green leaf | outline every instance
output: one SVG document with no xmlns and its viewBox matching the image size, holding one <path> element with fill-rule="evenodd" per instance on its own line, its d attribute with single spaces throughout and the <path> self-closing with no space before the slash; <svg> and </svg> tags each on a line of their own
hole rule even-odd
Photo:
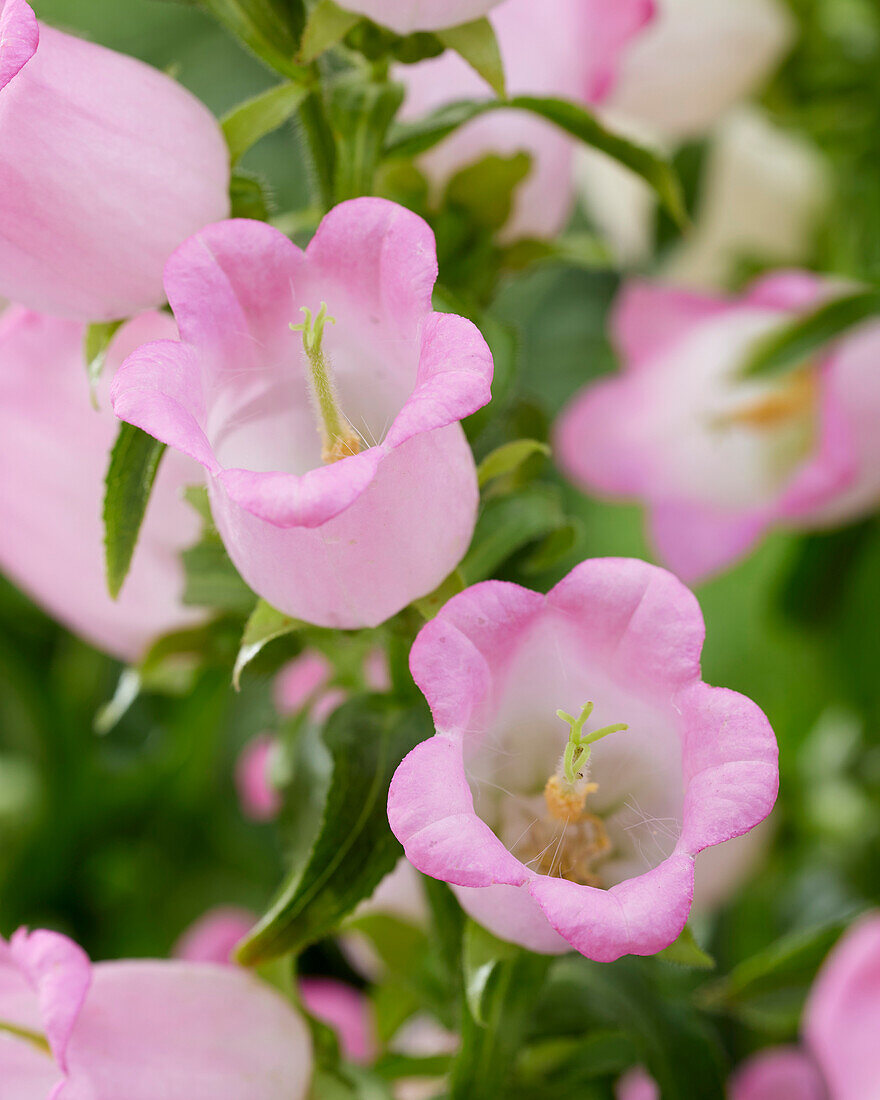
<svg viewBox="0 0 880 1100">
<path fill-rule="evenodd" d="M 782 1037 L 796 1033 L 799 1014 L 808 990 L 822 962 L 848 923 L 843 920 L 838 920 L 808 930 L 784 936 L 763 951 L 740 963 L 726 976 L 703 987 L 699 992 L 699 1003 L 706 1008 L 733 1011 L 749 1022 L 756 1021 Z"/>
<path fill-rule="evenodd" d="M 328 49 L 340 42 L 361 19 L 361 15 L 344 10 L 332 0 L 319 0 L 308 16 L 308 20 L 301 40 L 299 57 L 304 63 L 312 62 Z"/>
<path fill-rule="evenodd" d="M 463 1023 L 461 1048 L 453 1063 L 449 1083 L 449 1100 L 489 1100 L 508 1095 L 507 1085 L 539 991 L 545 979 L 551 960 L 499 940 L 472 922 L 468 922 L 465 932 L 463 958 L 467 1009 Z"/>
<path fill-rule="evenodd" d="M 83 350 L 93 407 L 98 408 L 96 392 L 103 370 L 108 350 L 114 336 L 124 321 L 119 320 L 101 323 L 94 323 L 87 326 L 84 337 Z"/>
<path fill-rule="evenodd" d="M 582 523 L 576 519 L 564 523 L 542 539 L 535 548 L 520 565 L 522 572 L 529 575 L 542 573 L 556 566 L 580 544 L 584 533 Z"/>
<path fill-rule="evenodd" d="M 502 269 L 517 272 L 539 264 L 560 263 L 589 270 L 612 267 L 612 257 L 606 243 L 592 233 L 580 232 L 567 234 L 554 240 L 544 240 L 525 238 L 508 246 L 502 253 Z"/>
<path fill-rule="evenodd" d="M 492 576 L 507 559 L 530 543 L 543 538 L 570 523 L 562 510 L 560 494 L 555 488 L 539 485 L 528 487 L 515 494 L 486 500 L 478 521 L 472 544 L 459 569 L 467 585 L 473 584 Z"/>
<path fill-rule="evenodd" d="M 135 426 L 123 422 L 113 448 L 105 481 L 103 516 L 105 536 L 105 558 L 107 585 L 112 599 L 117 598 L 127 575 L 135 549 L 139 532 L 165 446 Z"/>
<path fill-rule="evenodd" d="M 234 108 L 220 122 L 229 148 L 231 161 L 233 165 L 257 142 L 293 117 L 309 93 L 309 89 L 300 82 L 287 82 L 273 87 Z"/>
<path fill-rule="evenodd" d="M 514 958 L 520 949 L 512 943 L 500 940 L 474 921 L 468 921 L 465 927 L 463 945 L 463 964 L 466 1002 L 471 1015 L 477 1024 L 484 1027 L 488 1026 L 489 1020 L 488 1014 L 491 1009 L 490 987 L 492 978 L 502 964 Z"/>
<path fill-rule="evenodd" d="M 181 601 L 188 606 L 202 607 L 248 615 L 254 610 L 256 596 L 244 581 L 231 561 L 219 537 L 208 533 L 199 543 L 183 552 L 182 557 L 185 575 L 185 586 Z"/>
<path fill-rule="evenodd" d="M 431 593 L 420 599 L 413 601 L 413 605 L 420 614 L 427 620 L 434 618 L 447 601 L 464 589 L 465 585 L 464 579 L 459 571 L 455 570 Z"/>
<path fill-rule="evenodd" d="M 489 85 L 499 97 L 504 98 L 506 94 L 505 76 L 503 62 L 494 28 L 488 19 L 483 18 L 462 25 L 434 32 L 441 43 L 459 54 Z"/>
<path fill-rule="evenodd" d="M 623 1031 L 635 1044 L 639 1061 L 657 1081 L 664 1100 L 716 1100 L 724 1095 L 727 1072 L 723 1049 L 714 1030 L 685 998 L 673 994 L 669 985 L 670 969 L 652 960 L 625 958 L 611 964 L 600 964 L 572 955 L 558 961 L 534 1011 L 535 1038 L 583 1037 L 584 1032 L 611 1029 Z"/>
<path fill-rule="evenodd" d="M 327 101 L 328 117 L 336 140 L 336 177 L 335 188 L 337 201 L 373 194 L 375 173 L 381 155 L 386 133 L 403 100 L 404 91 L 402 85 L 383 81 L 367 81 L 358 73 L 345 75 L 333 82 L 328 92 Z"/>
<path fill-rule="evenodd" d="M 673 944 L 658 953 L 658 957 L 676 965 L 691 968 L 707 970 L 715 968 L 716 964 L 714 958 L 701 948 L 697 943 L 690 925 L 686 925 L 679 937 Z"/>
<path fill-rule="evenodd" d="M 393 869 L 402 852 L 388 825 L 386 803 L 391 777 L 405 754 L 431 732 L 430 720 L 424 707 L 402 710 L 385 696 L 364 696 L 348 701 L 331 716 L 324 730 L 324 742 L 332 757 L 332 775 L 319 832 L 305 866 L 293 868 L 271 909 L 238 949 L 239 961 L 250 966 L 289 952 L 295 953 L 333 932 L 360 901 L 371 895 L 382 878 Z"/>
<path fill-rule="evenodd" d="M 521 1053 L 517 1062 L 517 1084 L 530 1096 L 582 1096 L 580 1090 L 589 1080 L 613 1074 L 617 1076 L 637 1062 L 637 1051 L 632 1039 L 622 1030 L 596 1030 L 586 1038 L 551 1038 L 527 1046 Z"/>
<path fill-rule="evenodd" d="M 414 157 L 436 145 L 460 126 L 478 116 L 499 109 L 521 109 L 537 115 L 553 123 L 585 144 L 606 154 L 639 176 L 651 186 L 668 212 L 681 227 L 688 221 L 680 182 L 672 166 L 658 153 L 634 143 L 607 129 L 586 109 L 568 101 L 552 97 L 516 96 L 506 100 L 474 101 L 459 101 L 445 106 L 423 118 L 409 123 L 399 123 L 392 129 L 386 148 L 386 155 Z"/>
<path fill-rule="evenodd" d="M 237 38 L 261 60 L 275 70 L 289 77 L 296 77 L 303 71 L 295 60 L 305 25 L 305 9 L 303 0 L 197 0 L 199 6 L 214 16 L 228 32 Z"/>
<path fill-rule="evenodd" d="M 529 174 L 532 162 L 530 156 L 524 152 L 508 157 L 491 154 L 462 169 L 451 178 L 446 189 L 444 200 L 446 206 L 465 212 L 476 226 L 494 231 L 500 229 L 507 221 L 510 215 L 516 189 Z"/>
<path fill-rule="evenodd" d="M 271 213 L 272 201 L 268 186 L 258 175 L 237 168 L 231 173 L 230 184 L 231 217 L 264 221 L 268 221 Z"/>
<path fill-rule="evenodd" d="M 548 445 L 539 441 L 530 439 L 522 439 L 503 444 L 490 453 L 478 466 L 478 481 L 481 489 L 494 479 L 514 472 L 528 459 L 536 454 L 549 456 L 551 451 Z"/>
<path fill-rule="evenodd" d="M 233 671 L 233 685 L 236 691 L 240 689 L 241 674 L 244 670 L 270 642 L 285 635 L 298 631 L 302 625 L 299 621 L 279 612 L 264 600 L 259 599 L 249 618 L 244 631 Z"/>
<path fill-rule="evenodd" d="M 826 302 L 813 312 L 766 334 L 755 342 L 738 374 L 743 378 L 768 378 L 777 377 L 801 366 L 831 341 L 856 325 L 880 313 L 880 291 L 869 290 L 858 292 Z"/>
</svg>

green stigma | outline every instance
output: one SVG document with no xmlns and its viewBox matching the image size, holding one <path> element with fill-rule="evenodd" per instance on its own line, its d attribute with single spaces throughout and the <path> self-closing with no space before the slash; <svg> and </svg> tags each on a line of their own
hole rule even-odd
<svg viewBox="0 0 880 1100">
<path fill-rule="evenodd" d="M 570 726 L 569 740 L 566 746 L 563 758 L 563 767 L 566 780 L 574 787 L 579 773 L 588 762 L 590 757 L 592 744 L 612 733 L 624 731 L 629 728 L 627 724 L 619 723 L 606 726 L 587 734 L 582 731 L 594 708 L 594 704 L 590 702 L 583 706 L 580 716 L 576 718 L 562 710 L 557 710 L 557 716 Z"/>
<path fill-rule="evenodd" d="M 325 325 L 336 323 L 334 318 L 328 315 L 326 302 L 322 302 L 318 311 L 313 317 L 312 310 L 305 306 L 300 308 L 305 317 L 303 322 L 290 324 L 290 330 L 302 333 L 303 348 L 310 365 L 310 386 L 319 422 L 319 429 L 322 439 L 322 457 L 325 462 L 334 462 L 359 452 L 361 440 L 339 408 L 335 384 L 330 363 L 323 351 L 322 345 Z"/>
</svg>

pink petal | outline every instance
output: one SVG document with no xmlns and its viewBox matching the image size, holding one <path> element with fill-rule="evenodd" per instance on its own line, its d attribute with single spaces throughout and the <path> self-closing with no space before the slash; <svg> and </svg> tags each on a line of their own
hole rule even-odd
<svg viewBox="0 0 880 1100">
<path fill-rule="evenodd" d="M 807 1046 L 821 1068 L 831 1096 L 836 1100 L 864 1100 L 875 1095 L 880 1075 L 880 1048 L 876 1039 L 880 1031 L 880 916 L 872 912 L 855 924 L 838 943 L 825 961 L 813 987 L 805 1010 L 803 1027 Z"/>
<path fill-rule="evenodd" d="M 0 295 L 46 313 L 88 321 L 123 318 L 162 303 L 162 268 L 169 254 L 186 236 L 228 213 L 229 154 L 219 127 L 211 113 L 175 80 L 139 61 L 41 24 L 38 30 L 29 6 L 21 0 L 6 0 L 0 18 Z"/>
<path fill-rule="evenodd" d="M 33 11 L 25 0 L 5 0 L 0 13 L 0 91 L 4 88 L 27 63 L 36 51 L 39 41 L 39 28 Z"/>
<path fill-rule="evenodd" d="M 92 986 L 69 1046 L 69 1078 L 52 1100 L 192 1100 L 201 1096 L 221 1100 L 305 1100 L 313 1064 L 306 1025 L 287 1001 L 250 973 L 232 966 L 146 960 L 97 964 Z"/>
<path fill-rule="evenodd" d="M 304 1006 L 309 1013 L 332 1028 L 337 1035 L 343 1057 L 360 1064 L 370 1064 L 376 1057 L 378 1049 L 368 998 L 350 986 L 335 980 L 319 978 L 303 978 L 300 983 L 300 995 Z"/>
<path fill-rule="evenodd" d="M 129 574 L 118 602 L 109 598 L 104 572 L 102 505 L 105 474 L 119 425 L 110 412 L 102 384 L 97 412 L 91 408 L 82 352 L 84 326 L 11 307 L 0 322 L 0 506 L 5 519 L 0 531 L 0 568 L 53 616 L 94 644 L 123 659 L 136 660 L 157 636 L 194 623 L 203 613 L 180 604 L 184 581 L 180 552 L 198 540 L 199 518 L 179 496 L 183 487 L 201 481 L 201 470 L 179 455 L 167 454 L 160 468 Z M 136 318 L 119 330 L 109 349 L 105 373 L 109 379 L 123 355 L 138 343 L 175 332 L 171 318 L 152 312 Z"/>
<path fill-rule="evenodd" d="M 729 1100 L 826 1100 L 828 1094 L 817 1069 L 806 1054 L 794 1047 L 779 1047 L 762 1052 L 747 1060 L 734 1074 L 729 1084 Z"/>
<path fill-rule="evenodd" d="M 92 981 L 92 968 L 88 957 L 82 949 L 67 937 L 50 931 L 39 930 L 29 933 L 22 927 L 13 935 L 9 945 L 10 956 L 37 997 L 42 1024 L 39 1030 L 48 1040 L 54 1058 L 61 1071 L 67 1071 L 68 1047 Z"/>
</svg>

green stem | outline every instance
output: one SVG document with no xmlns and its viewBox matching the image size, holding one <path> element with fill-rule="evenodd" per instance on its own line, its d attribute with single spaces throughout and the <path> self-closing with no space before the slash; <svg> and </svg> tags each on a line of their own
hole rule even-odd
<svg viewBox="0 0 880 1100">
<path fill-rule="evenodd" d="M 299 117 L 310 154 L 318 202 L 325 213 L 334 205 L 335 197 L 336 153 L 334 136 L 328 122 L 321 91 L 316 88 L 303 102 L 299 111 Z"/>
</svg>

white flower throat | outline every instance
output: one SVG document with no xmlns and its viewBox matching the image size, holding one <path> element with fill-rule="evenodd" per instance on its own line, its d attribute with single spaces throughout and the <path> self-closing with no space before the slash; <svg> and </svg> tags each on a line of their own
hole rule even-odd
<svg viewBox="0 0 880 1100">
<path fill-rule="evenodd" d="M 525 863 L 541 874 L 568 879 L 578 884 L 598 887 L 602 884 L 596 866 L 611 853 L 612 845 L 602 818 L 587 809 L 588 797 L 598 791 L 598 784 L 590 781 L 590 759 L 592 744 L 609 735 L 629 729 L 625 723 L 612 724 L 590 733 L 584 733 L 583 728 L 593 710 L 593 703 L 586 703 L 577 718 L 560 710 L 556 714 L 570 726 L 569 739 L 556 770 L 548 779 L 543 792 L 547 815 L 533 824 L 527 840 L 528 849 L 536 853 L 528 859 L 528 852 L 523 853 Z"/>
</svg>

